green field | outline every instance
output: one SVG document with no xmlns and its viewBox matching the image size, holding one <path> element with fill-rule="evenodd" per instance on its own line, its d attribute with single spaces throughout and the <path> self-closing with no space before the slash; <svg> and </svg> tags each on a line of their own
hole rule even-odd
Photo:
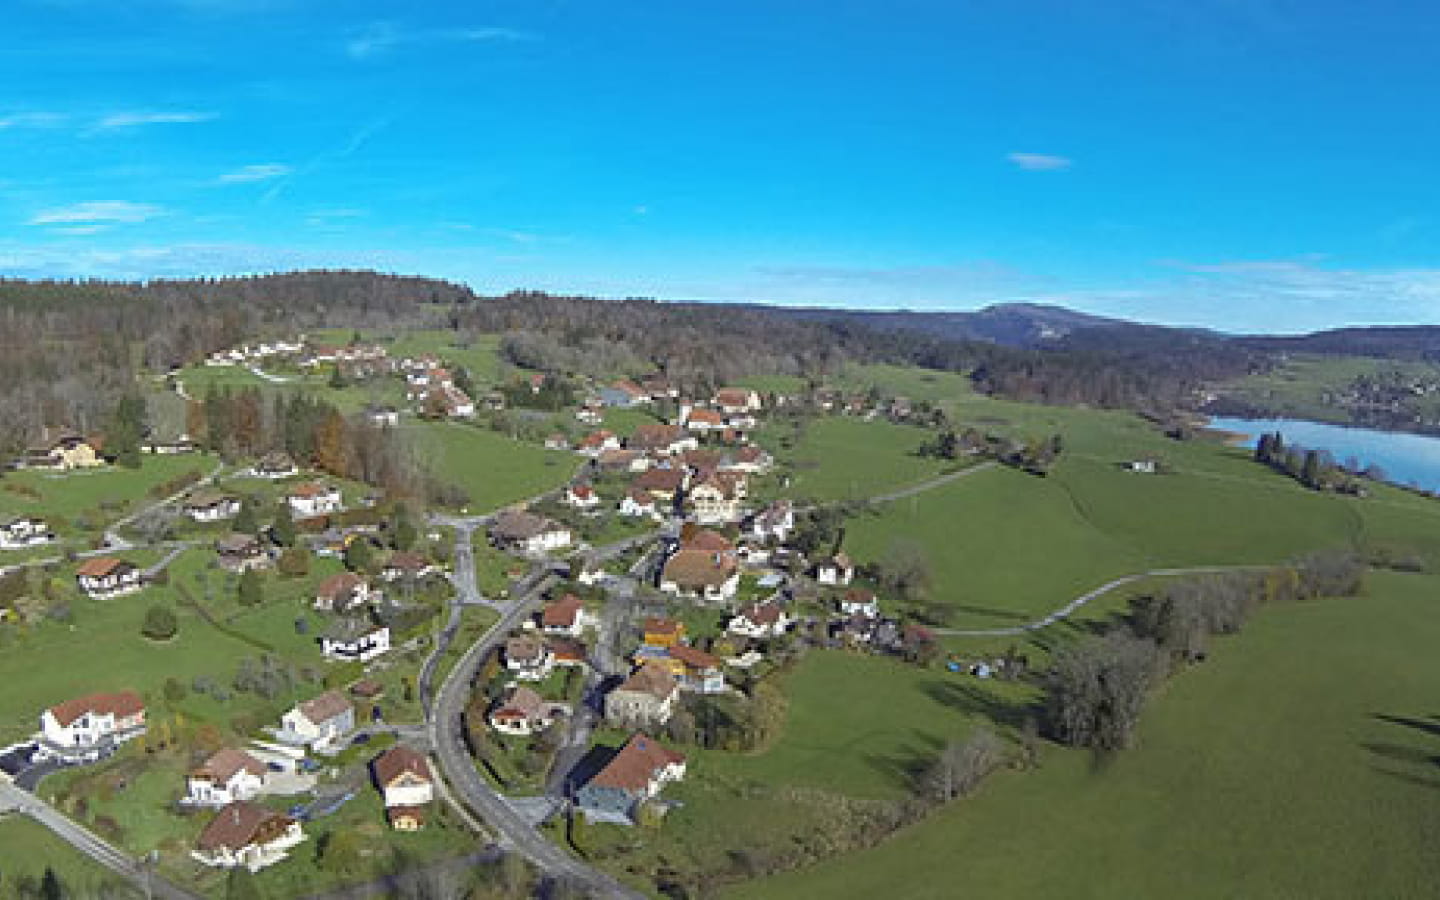
<svg viewBox="0 0 1440 900">
<path fill-rule="evenodd" d="M 876 420 L 834 416 L 810 420 L 797 434 L 785 425 L 772 426 L 761 433 L 760 440 L 773 451 L 792 481 L 788 494 L 796 497 L 823 500 L 865 499 L 895 488 L 917 483 L 955 467 L 954 463 L 918 455 L 917 450 L 933 436 L 923 429 Z"/>
<path fill-rule="evenodd" d="M 1433 897 L 1440 864 L 1431 847 L 1440 822 L 1434 759 L 1440 750 L 1435 698 L 1440 691 L 1440 669 L 1427 664 L 1440 633 L 1440 578 L 1372 573 L 1368 596 L 1272 608 L 1259 614 L 1242 636 L 1222 642 L 1206 664 L 1177 676 L 1145 714 L 1137 748 L 1097 763 L 1087 753 L 1049 748 L 1039 771 L 1001 773 L 978 793 L 872 851 L 733 890 L 732 896 L 749 900 L 887 895 L 906 898 L 995 897 L 1219 897 Z"/>
<path fill-rule="evenodd" d="M 421 452 L 441 478 L 464 489 L 469 495 L 469 510 L 476 512 L 492 510 L 564 485 L 570 480 L 579 464 L 577 456 L 561 451 L 550 451 L 481 428 L 455 423 L 431 424 L 415 424 L 407 431 L 416 436 Z"/>
<path fill-rule="evenodd" d="M 0 846 L 3 850 L 3 859 L 0 863 L 0 897 L 17 896 L 15 885 L 22 879 L 41 879 L 47 868 L 53 870 L 74 897 L 97 896 L 103 886 L 118 890 L 125 884 L 77 852 L 46 829 L 29 818 L 14 816 L 0 819 Z M 129 897 L 139 894 L 121 893 L 114 896 Z"/>
<path fill-rule="evenodd" d="M 1360 357 L 1296 355 L 1274 370 L 1245 377 L 1229 387 L 1229 393 L 1274 415 L 1348 424 L 1353 419 L 1348 411 L 1327 399 L 1327 395 L 1344 391 L 1358 377 L 1397 373 L 1430 382 L 1440 379 L 1440 367 L 1428 363 Z M 1409 399 L 1415 410 L 1430 421 L 1440 415 L 1440 399 L 1430 395 Z"/>
<path fill-rule="evenodd" d="M 966 374 L 880 364 L 846 366 L 836 381 L 836 385 L 849 392 L 865 392 L 873 387 L 878 389 L 884 397 L 904 397 L 914 402 L 927 402 L 949 411 L 966 398 L 976 397 Z"/>
</svg>

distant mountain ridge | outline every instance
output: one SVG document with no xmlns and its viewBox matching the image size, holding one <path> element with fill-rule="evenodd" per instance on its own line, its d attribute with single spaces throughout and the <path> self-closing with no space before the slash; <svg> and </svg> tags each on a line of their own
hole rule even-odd
<svg viewBox="0 0 1440 900">
<path fill-rule="evenodd" d="M 1076 332 L 1091 329 L 1154 328 L 1127 320 L 1099 316 L 1053 305 L 1026 303 L 994 304 L 976 311 L 958 312 L 938 312 L 903 310 L 858 310 L 827 308 L 768 307 L 787 316 L 811 321 L 842 322 L 885 331 L 911 331 L 946 340 L 979 341 L 1018 348 L 1038 348 L 1056 345 Z"/>
</svg>

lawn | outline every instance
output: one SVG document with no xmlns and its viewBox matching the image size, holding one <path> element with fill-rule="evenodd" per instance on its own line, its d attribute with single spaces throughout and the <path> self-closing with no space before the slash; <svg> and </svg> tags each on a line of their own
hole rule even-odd
<svg viewBox="0 0 1440 900">
<path fill-rule="evenodd" d="M 835 381 L 836 385 L 849 392 L 865 392 L 875 387 L 886 397 L 905 397 L 914 402 L 927 402 L 944 409 L 951 409 L 963 399 L 976 396 L 968 377 L 962 373 L 939 371 L 919 368 L 879 364 L 848 365 Z"/>
<path fill-rule="evenodd" d="M 122 884 L 117 878 L 77 852 L 46 829 L 29 818 L 13 816 L 0 819 L 0 846 L 3 850 L 3 859 L 0 863 L 0 896 L 17 896 L 16 884 L 23 879 L 39 880 L 47 869 L 53 870 L 74 897 L 98 896 L 103 886 L 118 886 Z"/>
<path fill-rule="evenodd" d="M 733 890 L 731 896 L 747 900 L 888 895 L 910 898 L 1021 897 L 1066 897 L 1216 897 L 1433 897 L 1440 861 L 1431 850 L 1440 819 L 1434 791 L 1440 787 L 1433 761 L 1440 747 L 1435 698 L 1440 691 L 1440 668 L 1430 663 L 1440 632 L 1440 578 L 1372 573 L 1369 595 L 1266 609 L 1241 636 L 1221 642 L 1207 663 L 1174 679 L 1142 720 L 1139 748 L 1098 762 L 1085 753 L 1049 747 L 1039 771 L 1000 774 L 978 794 L 871 851 Z"/>
<path fill-rule="evenodd" d="M 792 480 L 789 492 L 792 496 L 825 500 L 863 499 L 892 489 L 921 481 L 954 467 L 954 463 L 919 455 L 917 451 L 932 435 L 923 429 L 881 421 L 836 416 L 810 420 L 797 432 L 786 425 L 770 426 L 759 438 L 777 457 Z"/>
<path fill-rule="evenodd" d="M 498 433 L 473 426 L 448 424 L 416 424 L 410 430 L 440 476 L 465 490 L 469 498 L 468 510 L 472 512 L 489 511 L 559 487 L 568 482 L 578 466 L 577 458 L 566 452 L 544 450 L 534 445 L 514 440 Z"/>
</svg>

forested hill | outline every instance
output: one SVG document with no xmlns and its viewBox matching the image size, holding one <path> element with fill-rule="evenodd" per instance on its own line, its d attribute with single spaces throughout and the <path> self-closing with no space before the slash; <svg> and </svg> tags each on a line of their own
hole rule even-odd
<svg viewBox="0 0 1440 900">
<path fill-rule="evenodd" d="M 1106 318 L 1052 305 L 1014 303 L 993 305 L 973 312 L 887 310 L 853 310 L 826 308 L 777 308 L 783 315 L 801 320 L 834 323 L 841 322 L 884 331 L 914 332 L 947 340 L 980 341 L 1021 348 L 1040 348 L 1053 345 L 1075 332 L 1085 329 L 1125 326 L 1131 324 L 1117 319 Z"/>
<path fill-rule="evenodd" d="M 1294 336 L 1249 336 L 1239 339 L 1245 345 L 1265 352 L 1314 353 L 1330 355 L 1347 355 L 1400 360 L 1417 360 L 1440 362 L 1440 326 L 1424 326 L 1344 328 Z"/>
</svg>

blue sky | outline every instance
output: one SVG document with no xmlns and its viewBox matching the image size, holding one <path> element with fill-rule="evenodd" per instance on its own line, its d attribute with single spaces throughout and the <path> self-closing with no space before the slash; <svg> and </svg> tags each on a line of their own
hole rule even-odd
<svg viewBox="0 0 1440 900">
<path fill-rule="evenodd" d="M 527 287 L 608 295 L 959 310 L 1007 300 L 1061 303 L 1094 312 L 1235 330 L 1297 330 L 1351 323 L 1440 323 L 1440 53 L 1440 13 L 1423 3 L 1250 0 L 1047 2 L 711 0 L 483 0 L 400 4 L 295 0 L 13 0 L 0 30 L 0 273 L 31 277 L 151 277 L 225 274 L 313 266 L 362 266 L 456 278 L 487 292 Z"/>
</svg>

